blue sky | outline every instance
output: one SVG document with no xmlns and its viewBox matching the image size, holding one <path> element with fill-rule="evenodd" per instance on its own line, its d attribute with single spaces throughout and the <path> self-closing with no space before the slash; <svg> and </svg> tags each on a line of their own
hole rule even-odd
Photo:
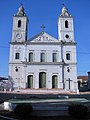
<svg viewBox="0 0 90 120">
<path fill-rule="evenodd" d="M 78 69 L 77 67 L 78 75 L 87 75 L 87 72 L 90 71 L 90 0 L 0 0 L 0 41 L 0 76 L 8 76 L 8 72 L 9 54 L 9 42 L 11 41 L 12 31 L 12 19 L 13 15 L 17 13 L 18 9 L 21 4 L 22 3 L 25 9 L 25 11 L 29 19 L 28 32 L 28 39 L 37 34 L 40 32 L 41 32 L 41 30 L 40 26 L 43 24 L 46 26 L 45 31 L 56 38 L 57 38 L 57 24 L 58 16 L 59 16 L 61 12 L 62 4 L 64 3 L 68 9 L 70 14 L 73 16 L 74 16 L 75 40 L 77 43 L 77 59 L 78 65 L 77 63 Z"/>
</svg>

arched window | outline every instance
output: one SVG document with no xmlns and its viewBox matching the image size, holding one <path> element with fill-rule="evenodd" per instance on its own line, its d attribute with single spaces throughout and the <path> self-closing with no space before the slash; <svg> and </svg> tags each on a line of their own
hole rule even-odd
<svg viewBox="0 0 90 120">
<path fill-rule="evenodd" d="M 65 24 L 65 28 L 68 28 L 68 21 L 66 19 Z"/>
<path fill-rule="evenodd" d="M 70 53 L 66 53 L 66 60 L 70 60 Z"/>
<path fill-rule="evenodd" d="M 18 27 L 21 27 L 21 20 L 18 20 Z"/>
<path fill-rule="evenodd" d="M 15 59 L 19 59 L 20 57 L 20 53 L 15 53 Z"/>
<path fill-rule="evenodd" d="M 39 88 L 46 88 L 46 73 L 44 72 L 40 72 L 39 75 Z"/>
</svg>

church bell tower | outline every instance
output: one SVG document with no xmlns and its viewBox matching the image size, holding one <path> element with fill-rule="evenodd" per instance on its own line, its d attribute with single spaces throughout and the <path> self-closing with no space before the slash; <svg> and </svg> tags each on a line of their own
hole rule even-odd
<svg viewBox="0 0 90 120">
<path fill-rule="evenodd" d="M 28 18 L 25 13 L 24 10 L 23 6 L 21 5 L 19 8 L 19 9 L 16 15 L 13 16 L 13 26 L 12 30 L 13 28 L 12 33 L 12 42 L 25 42 L 27 39 L 27 30 L 28 22 Z"/>
<path fill-rule="evenodd" d="M 58 38 L 60 41 L 67 42 L 74 42 L 74 30 L 73 21 L 73 17 L 69 14 L 68 10 L 63 3 L 62 11 L 61 14 L 58 19 Z"/>
<path fill-rule="evenodd" d="M 64 4 L 63 5 L 62 10 L 60 15 L 58 19 L 58 40 L 60 41 L 61 45 L 61 57 L 62 61 L 64 64 L 62 65 L 63 77 L 62 75 L 63 85 L 64 89 L 69 90 L 78 90 L 77 77 L 77 66 L 76 51 L 76 42 L 74 40 L 74 28 L 73 19 L 72 15 L 68 12 L 68 10 Z"/>
</svg>

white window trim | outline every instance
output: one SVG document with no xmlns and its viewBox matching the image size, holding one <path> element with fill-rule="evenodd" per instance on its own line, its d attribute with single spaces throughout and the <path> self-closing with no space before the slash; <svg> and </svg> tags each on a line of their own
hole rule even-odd
<svg viewBox="0 0 90 120">
<path fill-rule="evenodd" d="M 40 55 L 40 63 L 41 61 L 41 53 L 44 53 L 45 55 L 45 63 L 47 60 L 47 55 L 46 50 L 41 50 Z"/>
<path fill-rule="evenodd" d="M 71 51 L 66 51 L 66 54 L 68 54 L 69 52 L 70 56 L 70 60 L 65 59 L 67 60 L 65 61 L 71 61 L 72 56 L 71 55 Z M 66 57 L 66 56 L 65 55 L 65 57 Z"/>
</svg>

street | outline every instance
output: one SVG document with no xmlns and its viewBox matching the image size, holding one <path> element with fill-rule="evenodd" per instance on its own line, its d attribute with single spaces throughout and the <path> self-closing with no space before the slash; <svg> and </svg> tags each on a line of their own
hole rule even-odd
<svg viewBox="0 0 90 120">
<path fill-rule="evenodd" d="M 21 98 L 23 99 L 27 98 L 25 99 L 34 98 L 47 98 L 45 99 L 50 98 L 59 98 L 60 96 L 63 97 L 68 96 L 70 98 L 87 98 L 85 99 L 90 100 L 90 94 L 89 93 L 87 94 L 25 94 L 15 93 L 11 92 L 13 93 L 0 93 L 0 103 L 2 103 L 7 100 L 10 99 L 17 98 Z"/>
</svg>

